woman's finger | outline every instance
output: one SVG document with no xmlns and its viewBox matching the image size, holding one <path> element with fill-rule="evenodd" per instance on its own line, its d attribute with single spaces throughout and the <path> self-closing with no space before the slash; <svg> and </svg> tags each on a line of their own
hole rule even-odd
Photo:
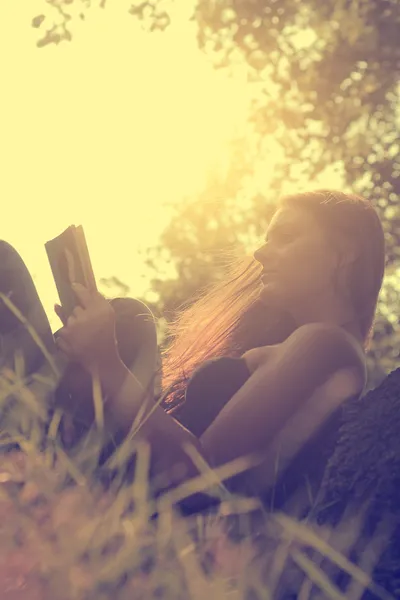
<svg viewBox="0 0 400 600">
<path fill-rule="evenodd" d="M 91 291 L 86 287 L 79 283 L 72 283 L 72 288 L 76 295 L 80 304 L 84 308 L 88 308 L 93 302 L 96 296 L 95 292 Z"/>
<path fill-rule="evenodd" d="M 56 344 L 58 348 L 68 356 L 71 354 L 71 349 L 69 345 L 61 336 L 57 336 L 56 339 Z"/>
<path fill-rule="evenodd" d="M 68 318 L 66 323 L 66 327 L 71 327 L 76 321 L 77 320 L 75 315 L 72 313 Z"/>
<path fill-rule="evenodd" d="M 54 307 L 54 311 L 61 321 L 63 325 L 65 325 L 67 320 L 65 316 L 64 311 L 61 305 L 57 304 L 55 304 Z"/>
<path fill-rule="evenodd" d="M 83 315 L 85 311 L 84 310 L 81 306 L 76 306 L 74 309 L 72 314 L 75 319 L 77 319 Z"/>
</svg>

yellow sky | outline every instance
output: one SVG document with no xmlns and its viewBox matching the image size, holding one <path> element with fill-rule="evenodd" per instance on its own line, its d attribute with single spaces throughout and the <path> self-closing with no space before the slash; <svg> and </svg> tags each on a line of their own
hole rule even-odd
<svg viewBox="0 0 400 600">
<path fill-rule="evenodd" d="M 172 24 L 164 33 L 145 33 L 137 21 L 126 13 L 129 3 L 124 0 L 108 2 L 105 11 L 92 7 L 85 21 L 77 21 L 73 42 L 39 49 L 35 45 L 39 32 L 30 26 L 32 17 L 45 11 L 45 0 L 3 0 L 0 4 L 0 70 L 1 82 L 0 141 L 2 218 L 0 224 L 0 236 L 16 246 L 31 271 L 53 327 L 59 325 L 51 310 L 57 296 L 43 244 L 72 223 L 83 224 L 97 280 L 115 275 L 128 284 L 134 296 L 143 293 L 149 287 L 138 248 L 153 245 L 168 220 L 168 211 L 162 204 L 181 201 L 184 196 L 200 190 L 210 168 L 224 168 L 229 156 L 228 141 L 237 131 L 244 131 L 251 89 L 240 69 L 232 79 L 214 69 L 196 46 L 195 24 L 189 21 L 191 0 L 175 0 Z M 261 179 L 269 176 L 265 171 L 260 174 Z"/>
<path fill-rule="evenodd" d="M 72 43 L 38 49 L 34 46 L 39 32 L 30 27 L 31 18 L 43 9 L 43 2 L 3 0 L 0 6 L 0 54 L 9 58 L 1 65 L 2 95 L 0 155 L 2 164 L 0 186 L 3 209 L 0 234 L 18 249 L 32 272 L 47 312 L 57 299 L 43 244 L 73 222 L 84 226 L 97 278 L 117 275 L 131 286 L 139 295 L 147 285 L 136 247 L 154 244 L 168 217 L 164 203 L 181 199 L 201 188 L 208 169 L 227 160 L 227 140 L 244 122 L 248 94 L 243 89 L 243 77 L 232 81 L 216 73 L 196 47 L 193 26 L 188 22 L 189 10 L 178 10 L 172 27 L 165 34 L 148 34 L 141 30 L 136 20 L 128 15 L 123 2 L 110 4 L 106 11 L 91 9 L 87 21 L 79 24 Z"/>
</svg>

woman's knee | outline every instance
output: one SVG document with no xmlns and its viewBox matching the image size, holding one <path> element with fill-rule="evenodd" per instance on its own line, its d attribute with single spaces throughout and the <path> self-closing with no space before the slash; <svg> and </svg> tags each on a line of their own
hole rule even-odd
<svg viewBox="0 0 400 600">
<path fill-rule="evenodd" d="M 11 244 L 4 240 L 0 240 L 0 267 L 7 266 L 13 266 L 13 265 L 17 266 L 21 263 L 24 264 L 19 254 L 15 248 Z"/>
<path fill-rule="evenodd" d="M 31 324 L 40 335 L 45 335 L 49 339 L 50 326 L 40 300 L 31 275 L 25 263 L 15 248 L 10 244 L 4 240 L 0 240 L 0 293 L 7 297 L 23 316 L 31 322 Z M 0 329 L 1 333 L 6 334 L 11 332 L 17 327 L 21 325 L 20 319 L 8 305 L 2 300 L 0 300 Z"/>
<path fill-rule="evenodd" d="M 17 251 L 6 241 L 0 239 L 0 292 L 9 299 L 23 313 L 27 312 L 28 300 L 26 292 L 26 279 L 31 277 L 23 261 Z M 12 328 L 17 324 L 18 320 L 5 305 L 4 301 L 0 301 L 0 328 L 5 331 Z"/>
<path fill-rule="evenodd" d="M 124 316 L 128 316 L 128 315 L 132 318 L 148 316 L 150 318 L 154 318 L 152 313 L 149 307 L 143 302 L 135 298 L 131 297 L 117 297 L 110 300 L 111 303 L 116 313 Z"/>
<path fill-rule="evenodd" d="M 155 318 L 148 306 L 143 302 L 134 298 L 126 297 L 120 297 L 110 300 L 111 304 L 115 311 L 117 327 L 119 326 L 128 332 L 135 331 L 137 335 L 141 334 L 147 339 L 151 338 L 153 333 L 155 333 Z"/>
<path fill-rule="evenodd" d="M 149 307 L 144 303 L 134 298 L 116 298 L 111 300 L 116 316 L 116 335 L 121 358 L 125 364 L 130 364 L 137 359 L 140 353 L 146 349 L 153 349 L 156 353 L 157 345 L 157 336 L 155 319 Z"/>
</svg>

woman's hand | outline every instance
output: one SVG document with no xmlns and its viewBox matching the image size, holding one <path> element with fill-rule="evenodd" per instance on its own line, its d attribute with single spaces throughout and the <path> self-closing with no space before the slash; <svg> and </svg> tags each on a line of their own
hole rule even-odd
<svg viewBox="0 0 400 600">
<path fill-rule="evenodd" d="M 97 290 L 90 290 L 80 284 L 71 284 L 80 304 L 66 320 L 63 314 L 61 306 L 55 304 L 55 311 L 62 321 L 64 326 L 58 333 L 56 341 L 57 345 L 71 361 L 78 362 L 88 371 L 92 374 L 101 370 L 119 359 L 115 330 L 115 313 L 111 305 Z"/>
<path fill-rule="evenodd" d="M 264 346 L 251 349 L 242 354 L 241 358 L 245 361 L 248 368 L 251 374 L 252 374 L 258 369 L 266 364 L 272 357 L 276 352 L 276 346 Z"/>
</svg>

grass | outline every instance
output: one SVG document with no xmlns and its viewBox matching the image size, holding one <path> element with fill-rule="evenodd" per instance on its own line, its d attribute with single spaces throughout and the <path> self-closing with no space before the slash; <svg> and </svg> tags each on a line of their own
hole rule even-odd
<svg viewBox="0 0 400 600">
<path fill-rule="evenodd" d="M 120 474 L 131 453 L 135 451 L 136 463 L 133 482 L 121 484 L 121 475 L 106 490 L 96 475 L 97 460 L 104 440 L 104 421 L 99 387 L 94 387 L 95 423 L 74 451 L 68 452 L 60 442 L 61 410 L 56 410 L 48 424 L 48 399 L 56 386 L 58 374 L 53 364 L 51 377 L 25 377 L 22 358 L 17 356 L 14 370 L 2 369 L 0 376 L 0 446 L 2 450 L 0 475 L 0 600 L 138 600 L 142 599 L 181 600 L 244 600 L 294 598 L 359 599 L 368 587 L 376 598 L 388 599 L 392 597 L 372 582 L 370 575 L 387 539 L 387 535 L 373 540 L 365 549 L 358 566 L 347 558 L 361 531 L 362 515 L 342 523 L 332 531 L 297 519 L 295 513 L 267 513 L 257 500 L 230 495 L 222 484 L 224 479 L 247 468 L 243 459 L 212 472 L 191 447 L 186 449 L 202 474 L 157 498 L 152 497 L 149 476 L 151 450 L 146 443 L 137 441 L 135 435 L 114 454 L 112 467 Z M 220 507 L 211 514 L 183 518 L 177 507 L 179 502 L 191 494 L 206 490 L 221 497 Z M 334 577 L 339 572 L 347 574 L 349 582 L 345 593 L 336 586 Z"/>
</svg>

